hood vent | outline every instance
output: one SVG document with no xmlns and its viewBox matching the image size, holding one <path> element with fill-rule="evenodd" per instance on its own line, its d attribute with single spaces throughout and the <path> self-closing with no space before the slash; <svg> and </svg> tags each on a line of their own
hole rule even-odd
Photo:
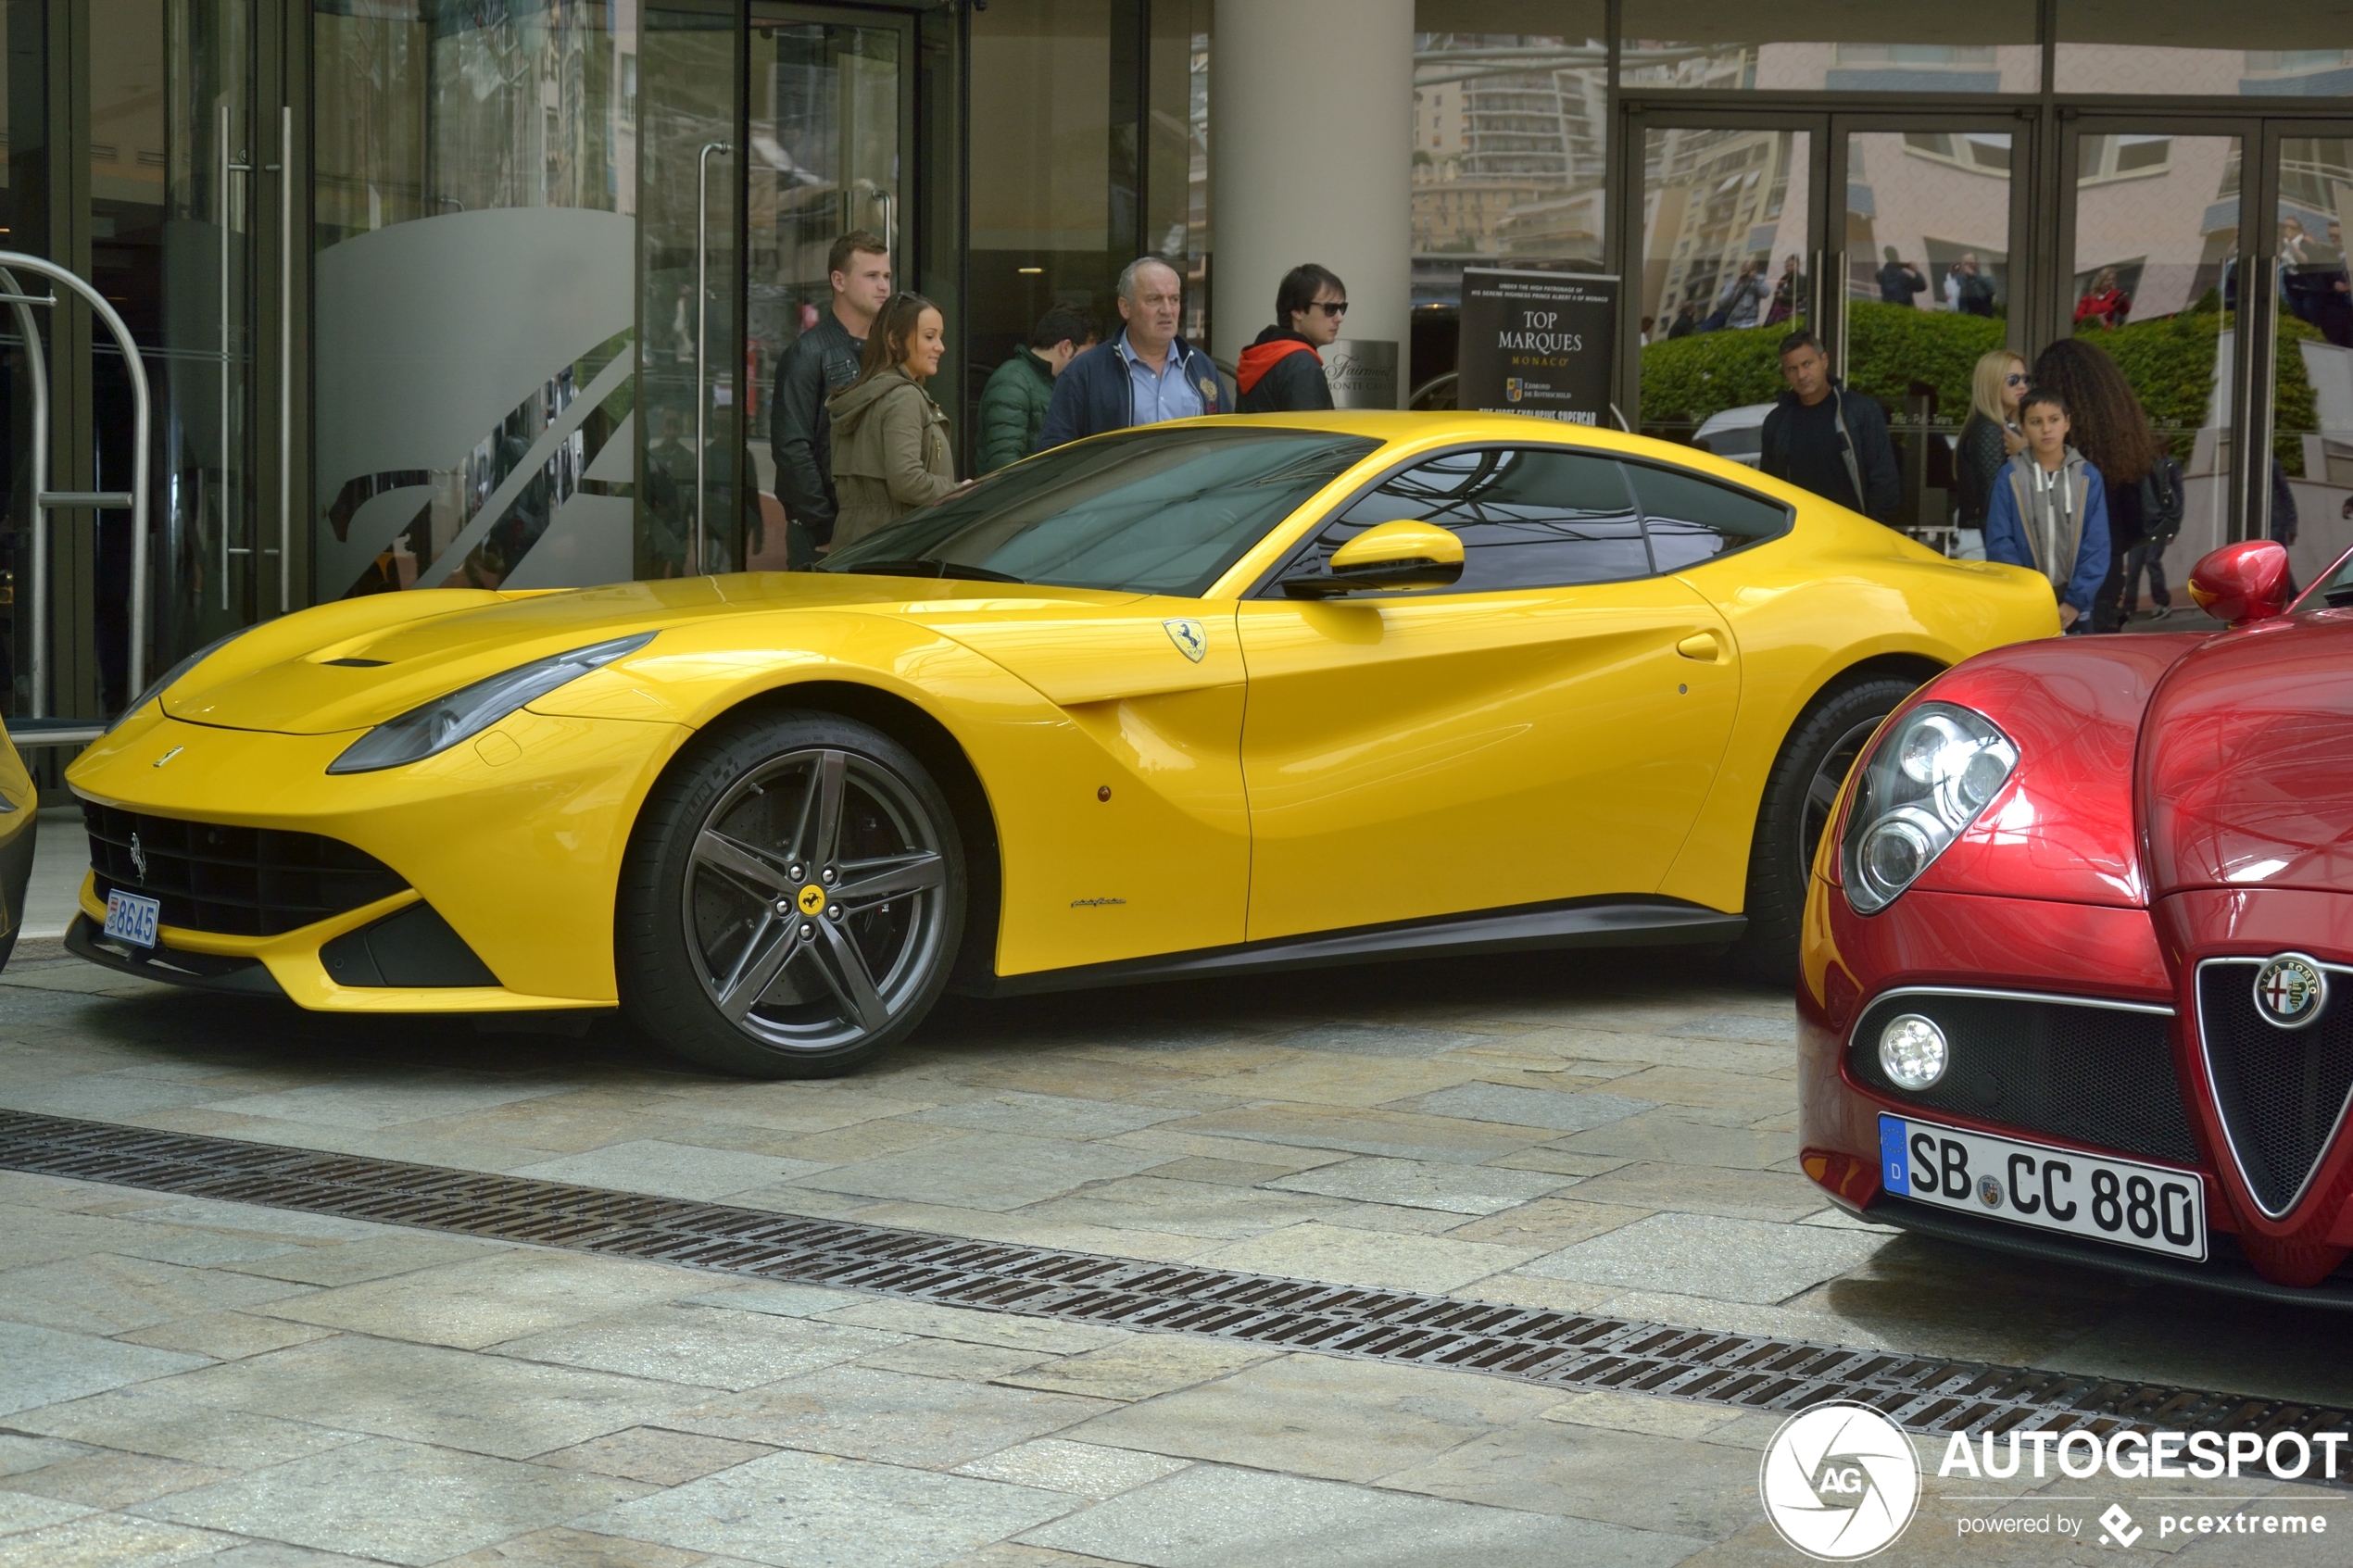
<svg viewBox="0 0 2353 1568">
<path fill-rule="evenodd" d="M 2293 1211 L 2342 1125 L 2353 1086 L 2353 972 L 2328 966 L 2334 985 L 2322 1015 L 2308 1026 L 2288 1030 L 2267 1022 L 2255 1004 L 2254 986 L 2265 959 L 2207 960 L 2198 966 L 2196 983 L 2199 1029 L 2205 1065 L 2234 1162 L 2263 1214 L 2276 1220 Z"/>
</svg>

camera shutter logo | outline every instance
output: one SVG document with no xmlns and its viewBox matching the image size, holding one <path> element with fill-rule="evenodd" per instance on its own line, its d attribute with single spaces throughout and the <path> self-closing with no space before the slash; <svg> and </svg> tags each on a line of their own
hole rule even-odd
<svg viewBox="0 0 2353 1568">
<path fill-rule="evenodd" d="M 1800 1552 L 1820 1561 L 1849 1562 L 1869 1557 L 1899 1538 L 1914 1515 L 1920 1493 L 1919 1465 L 1906 1434 L 1879 1411 L 1855 1402 L 1832 1401 L 1812 1406 L 1786 1421 L 1767 1449 L 1759 1472 L 1760 1494 L 1768 1518 L 1785 1541 Z"/>
</svg>

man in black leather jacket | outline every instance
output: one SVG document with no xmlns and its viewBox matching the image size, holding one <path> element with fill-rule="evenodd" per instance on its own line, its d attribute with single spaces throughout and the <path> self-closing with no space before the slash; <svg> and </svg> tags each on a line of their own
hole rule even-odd
<svg viewBox="0 0 2353 1568">
<path fill-rule="evenodd" d="M 857 378 L 867 332 L 892 292 L 891 260 L 885 241 L 868 231 L 853 230 L 836 241 L 827 258 L 832 304 L 814 327 L 803 332 L 781 356 L 770 405 L 770 442 L 775 467 L 775 495 L 788 518 L 788 561 L 797 567 L 813 563 L 817 546 L 830 543 L 837 507 L 833 480 L 827 397 Z"/>
</svg>

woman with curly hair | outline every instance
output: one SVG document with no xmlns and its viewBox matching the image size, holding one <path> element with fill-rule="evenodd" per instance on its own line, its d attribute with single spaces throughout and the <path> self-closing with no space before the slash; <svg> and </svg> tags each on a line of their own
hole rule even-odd
<svg viewBox="0 0 2353 1568">
<path fill-rule="evenodd" d="M 2132 608 L 2121 604 L 2124 557 L 2147 531 L 2142 486 L 2165 449 L 2120 369 L 2107 352 L 2087 339 L 2066 338 L 2051 344 L 2035 361 L 2032 374 L 2034 387 L 2057 392 L 2070 414 L 2070 443 L 2102 476 L 2108 502 L 2110 567 L 2093 602 L 2093 629 L 2103 633 L 2118 630 Z"/>
</svg>

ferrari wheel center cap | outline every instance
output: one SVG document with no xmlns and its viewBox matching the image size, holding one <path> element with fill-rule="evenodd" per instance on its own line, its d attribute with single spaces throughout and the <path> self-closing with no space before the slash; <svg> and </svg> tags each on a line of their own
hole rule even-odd
<svg viewBox="0 0 2353 1568">
<path fill-rule="evenodd" d="M 812 883 L 801 888 L 797 898 L 798 907 L 804 914 L 812 916 L 821 912 L 824 908 L 827 897 L 826 890 L 819 884 Z"/>
<path fill-rule="evenodd" d="M 2257 973 L 2252 995 L 2258 1013 L 2270 1024 L 2285 1029 L 2298 1029 L 2315 1021 L 2327 1002 L 2328 984 L 2324 972 L 2315 961 L 2299 954 L 2282 954 L 2264 964 Z"/>
</svg>

